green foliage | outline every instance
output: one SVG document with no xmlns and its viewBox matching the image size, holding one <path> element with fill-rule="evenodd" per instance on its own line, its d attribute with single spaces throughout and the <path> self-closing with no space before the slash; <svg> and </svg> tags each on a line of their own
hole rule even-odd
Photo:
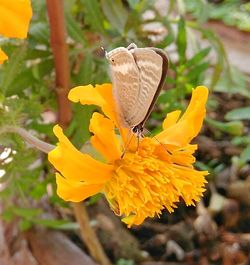
<svg viewBox="0 0 250 265">
<path fill-rule="evenodd" d="M 101 4 L 103 12 L 106 18 L 109 22 L 111 27 L 119 32 L 119 34 L 123 35 L 128 16 L 128 12 L 127 11 L 123 5 L 121 0 L 113 0 L 115 1 L 109 0 L 101 0 Z"/>
<path fill-rule="evenodd" d="M 209 19 L 213 19 L 222 20 L 226 24 L 230 26 L 236 26 L 241 30 L 250 31 L 250 4 L 243 1 L 235 0 L 226 0 L 219 4 L 208 3 L 205 1 L 200 0 L 194 1 L 184 0 L 187 6 L 187 10 L 193 14 L 200 22 L 204 22 Z"/>
<path fill-rule="evenodd" d="M 246 107 L 234 109 L 226 114 L 225 118 L 228 120 L 250 120 L 250 106 L 248 107 Z"/>
<path fill-rule="evenodd" d="M 212 126 L 214 128 L 226 133 L 233 135 L 242 135 L 244 126 L 242 122 L 240 121 L 222 122 L 207 118 L 206 120 L 208 124 Z"/>
<path fill-rule="evenodd" d="M 243 165 L 249 162 L 250 160 L 250 143 L 242 152 L 240 156 L 240 160 Z"/>
<path fill-rule="evenodd" d="M 130 260 L 123 259 L 119 259 L 116 264 L 119 265 L 134 265 L 134 261 Z"/>
<path fill-rule="evenodd" d="M 81 2 L 83 6 L 84 15 L 85 23 L 90 26 L 91 30 L 96 31 L 102 34 L 105 34 L 104 23 L 104 17 L 102 11 L 101 13 L 101 8 L 98 1 L 96 0 L 91 1 L 85 0 L 81 0 Z"/>
<path fill-rule="evenodd" d="M 186 58 L 186 51 L 187 43 L 186 28 L 185 21 L 183 17 L 181 17 L 178 22 L 178 30 L 177 41 L 177 45 L 179 57 L 179 63 L 182 64 L 185 62 Z"/>
<path fill-rule="evenodd" d="M 169 72 L 164 89 L 158 99 L 158 104 L 148 123 L 151 131 L 156 132 L 160 130 L 160 125 L 167 112 L 176 109 L 184 109 L 186 98 L 190 96 L 193 87 L 205 84 L 214 92 L 231 94 L 240 93 L 243 97 L 250 98 L 250 93 L 247 87 L 247 78 L 236 69 L 230 66 L 223 46 L 217 35 L 209 29 L 205 29 L 201 23 L 210 17 L 219 18 L 224 11 L 216 11 L 213 5 L 204 3 L 207 1 L 170 1 L 169 11 L 163 15 L 154 7 L 154 1 L 148 0 L 139 1 L 135 0 L 122 1 L 118 0 L 71 0 L 65 1 L 65 23 L 67 28 L 71 70 L 70 74 L 72 86 L 110 82 L 106 59 L 102 57 L 98 51 L 101 46 L 105 47 L 108 51 L 118 46 L 126 46 L 133 41 L 140 47 L 153 46 L 165 49 L 169 52 L 170 66 Z M 77 229 L 76 224 L 71 222 L 70 218 L 61 220 L 60 214 L 49 217 L 43 214 L 51 207 L 68 207 L 56 194 L 54 173 L 48 165 L 47 158 L 26 145 L 20 137 L 13 134 L 2 133 L 7 125 L 21 126 L 32 131 L 38 137 L 52 143 L 56 141 L 52 131 L 54 121 L 44 119 L 43 114 L 47 112 L 55 114 L 57 110 L 57 102 L 54 90 L 54 69 L 53 56 L 51 51 L 48 20 L 46 16 L 46 3 L 42 0 L 33 0 L 33 18 L 30 28 L 28 39 L 23 41 L 11 40 L 1 41 L 3 48 L 10 56 L 9 60 L 0 68 L 0 148 L 5 150 L 6 158 L 0 160 L 3 175 L 0 179 L 2 187 L 0 194 L 5 210 L 3 215 L 6 220 L 10 220 L 15 217 L 19 217 L 21 229 L 26 229 L 35 224 L 58 229 Z M 242 146 L 243 151 L 239 159 L 244 163 L 249 162 L 249 137 L 242 136 L 244 127 L 242 120 L 248 120 L 249 107 L 230 111 L 224 118 L 230 122 L 223 122 L 211 119 L 207 119 L 207 125 L 215 132 L 217 138 L 225 136 L 231 137 L 234 144 Z M 90 135 L 88 128 L 91 116 L 96 107 L 73 104 L 73 118 L 66 132 L 77 147 L 81 148 L 83 143 L 89 139 Z M 212 176 L 218 173 L 225 166 L 216 160 L 206 162 L 198 161 L 197 166 L 202 169 L 208 169 Z M 148 24 L 153 22 L 162 27 L 168 33 L 164 34 L 153 33 L 145 29 Z M 246 26 L 247 16 L 238 16 L 237 21 Z M 122 265 L 132 265 L 133 261 L 125 260 L 119 260 L 117 264 Z M 188 19 L 185 15 L 186 9 L 198 19 Z M 144 13 L 149 10 L 153 13 L 153 18 L 145 18 Z M 99 195 L 90 199 L 89 204 L 95 203 Z M 215 61 L 211 63 L 211 54 L 214 54 Z M 205 46 L 201 44 L 201 37 L 206 42 Z M 227 1 L 233 4 L 236 9 L 236 1 Z M 248 9 L 248 5 L 244 3 L 243 8 Z M 215 103 L 214 111 L 219 106 Z"/>
</svg>

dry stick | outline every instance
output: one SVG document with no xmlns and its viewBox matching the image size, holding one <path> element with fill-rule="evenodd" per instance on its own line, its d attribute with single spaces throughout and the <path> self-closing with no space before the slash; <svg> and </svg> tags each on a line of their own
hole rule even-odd
<svg viewBox="0 0 250 265">
<path fill-rule="evenodd" d="M 68 46 L 66 42 L 66 31 L 64 19 L 64 15 L 63 0 L 46 0 L 50 27 L 50 36 L 51 46 L 54 57 L 56 77 L 56 89 L 58 105 L 58 121 L 61 126 L 66 127 L 70 121 L 72 116 L 71 108 L 70 103 L 67 97 L 69 91 L 70 85 L 70 69 L 68 51 Z"/>
<path fill-rule="evenodd" d="M 56 88 L 59 112 L 58 117 L 59 124 L 63 127 L 67 127 L 72 115 L 70 104 L 67 96 L 69 88 L 70 72 L 69 62 L 68 47 L 66 41 L 66 31 L 64 19 L 64 15 L 63 0 L 46 0 L 50 26 L 50 31 L 51 47 L 53 52 L 55 64 L 56 76 Z M 76 203 L 78 204 L 73 204 L 74 213 L 77 220 L 80 226 L 80 231 L 83 239 L 93 258 L 98 262 L 103 265 L 111 265 L 95 233 L 90 225 L 88 215 L 84 204 Z"/>
</svg>

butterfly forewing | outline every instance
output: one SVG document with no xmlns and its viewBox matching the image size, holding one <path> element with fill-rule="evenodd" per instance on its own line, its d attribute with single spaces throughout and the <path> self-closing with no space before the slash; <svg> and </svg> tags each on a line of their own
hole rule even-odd
<svg viewBox="0 0 250 265">
<path fill-rule="evenodd" d="M 124 127 L 131 127 L 131 117 L 134 112 L 134 106 L 136 106 L 139 95 L 139 88 L 140 84 L 139 75 L 139 71 L 134 59 L 131 53 L 125 48 L 120 47 L 110 52 L 110 56 L 111 70 L 113 85 L 113 94 L 116 104 L 117 111 L 119 119 L 121 123 Z"/>
<path fill-rule="evenodd" d="M 128 49 L 121 47 L 113 50 L 107 54 L 107 58 L 110 60 L 113 85 L 113 95 L 116 102 L 117 113 L 123 126 L 128 128 L 143 127 L 145 121 L 149 115 L 158 95 L 166 75 L 166 62 L 167 58 L 162 55 L 159 50 L 152 48 L 137 48 L 135 44 Z"/>
</svg>

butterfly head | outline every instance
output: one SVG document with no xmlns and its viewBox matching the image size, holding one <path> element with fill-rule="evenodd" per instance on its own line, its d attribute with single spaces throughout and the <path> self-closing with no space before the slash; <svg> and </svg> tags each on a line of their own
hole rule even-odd
<svg viewBox="0 0 250 265">
<path fill-rule="evenodd" d="M 132 56 L 129 51 L 125 48 L 124 47 L 120 47 L 115 49 L 114 49 L 109 52 L 106 53 L 106 57 L 109 61 L 111 65 L 115 65 L 122 64 L 130 57 L 132 58 Z"/>
</svg>

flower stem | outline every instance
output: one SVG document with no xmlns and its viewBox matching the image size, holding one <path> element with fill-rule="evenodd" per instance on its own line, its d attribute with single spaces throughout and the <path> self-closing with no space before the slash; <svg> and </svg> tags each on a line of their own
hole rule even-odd
<svg viewBox="0 0 250 265">
<path fill-rule="evenodd" d="M 96 260 L 96 261 L 103 265 L 111 265 L 111 264 L 106 255 L 95 233 L 90 224 L 89 216 L 88 215 L 85 205 L 82 203 L 72 203 L 72 206 L 74 210 L 76 218 L 81 228 L 81 234 L 85 242 L 88 242 L 88 248 L 93 258 L 94 256 Z"/>
<path fill-rule="evenodd" d="M 47 153 L 51 151 L 51 150 L 55 148 L 55 146 L 47 143 L 37 138 L 29 132 L 26 130 L 22 128 L 14 126 L 6 126 L 2 128 L 1 127 L 0 134 L 5 133 L 15 133 L 21 136 L 26 142 L 30 144 L 37 149 L 45 153 Z"/>
</svg>

